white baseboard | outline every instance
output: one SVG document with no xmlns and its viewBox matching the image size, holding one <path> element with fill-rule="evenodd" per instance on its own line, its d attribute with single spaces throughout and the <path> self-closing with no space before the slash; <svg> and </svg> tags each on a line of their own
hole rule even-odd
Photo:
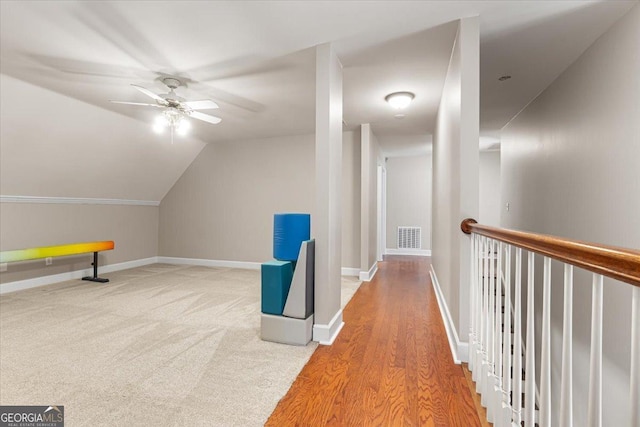
<svg viewBox="0 0 640 427">
<path fill-rule="evenodd" d="M 243 269 L 258 270 L 261 268 L 261 263 L 257 262 L 232 261 L 228 260 L 197 259 L 187 258 L 173 257 L 157 256 L 157 262 L 178 265 L 190 265 L 212 267 L 223 267 Z"/>
<path fill-rule="evenodd" d="M 108 273 L 139 267 L 151 264 L 157 263 L 157 257 L 150 257 L 148 258 L 135 260 L 114 264 L 102 266 L 99 266 L 98 273 Z M 93 273 L 92 267 L 88 269 L 82 271 Z"/>
<path fill-rule="evenodd" d="M 437 300 L 447 335 L 454 361 L 457 365 L 463 362 L 468 362 L 469 355 L 467 342 L 461 342 L 458 335 L 447 305 L 441 290 L 433 265 L 430 266 L 430 273 Z"/>
<path fill-rule="evenodd" d="M 90 268 L 63 273 L 22 280 L 7 283 L 0 285 L 0 295 L 32 288 L 44 286 L 71 280 L 79 279 L 86 276 L 91 276 L 93 273 L 93 267 Z M 99 266 L 99 274 L 108 273 L 142 266 L 152 264 L 157 262 L 157 257 L 152 257 L 148 258 L 102 266 Z"/>
<path fill-rule="evenodd" d="M 223 267 L 243 269 L 259 270 L 262 263 L 258 262 L 233 261 L 225 260 L 195 259 L 190 258 L 172 257 L 158 256 L 156 262 L 179 265 L 194 265 L 212 267 Z M 356 268 L 343 267 L 341 270 L 341 276 L 358 276 L 360 270 Z"/>
<path fill-rule="evenodd" d="M 385 255 L 401 255 L 424 256 L 431 256 L 431 250 L 421 249 L 403 249 L 389 248 L 385 248 Z"/>
<path fill-rule="evenodd" d="M 342 309 L 340 309 L 334 316 L 328 324 L 313 324 L 313 341 L 317 341 L 320 345 L 331 345 L 335 340 L 339 334 L 344 325 L 342 314 Z"/>
<path fill-rule="evenodd" d="M 341 275 L 344 276 L 354 276 L 358 277 L 360 272 L 361 271 L 357 268 L 342 267 L 341 271 Z"/>
<path fill-rule="evenodd" d="M 367 273 L 367 271 L 361 271 L 359 274 L 359 279 L 363 281 L 371 281 L 377 272 L 378 268 L 377 266 L 377 262 L 375 262 Z"/>
<path fill-rule="evenodd" d="M 108 273 L 142 266 L 157 263 L 162 263 L 178 265 L 191 265 L 213 267 L 224 267 L 242 269 L 259 270 L 262 263 L 254 262 L 200 259 L 158 256 L 108 265 L 99 266 L 99 273 Z M 44 276 L 0 284 L 0 295 L 27 289 L 73 280 L 92 275 L 93 271 L 92 267 L 89 268 L 51 275 Z M 358 268 L 342 268 L 342 275 L 347 276 L 358 276 L 359 272 Z"/>
</svg>

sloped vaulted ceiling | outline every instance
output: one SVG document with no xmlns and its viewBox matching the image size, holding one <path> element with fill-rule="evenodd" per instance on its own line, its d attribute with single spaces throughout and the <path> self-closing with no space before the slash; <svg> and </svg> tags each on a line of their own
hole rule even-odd
<svg viewBox="0 0 640 427">
<path fill-rule="evenodd" d="M 315 114 L 315 45 L 332 41 L 344 66 L 344 119 L 350 129 L 370 122 L 386 154 L 412 151 L 415 145 L 427 149 L 455 33 L 457 18 L 479 15 L 481 34 L 481 132 L 491 137 L 636 2 L 546 1 L 483 1 L 417 2 L 413 1 L 339 2 L 309 1 L 286 2 L 216 1 L 76 1 L 54 2 L 0 1 L 0 70 L 1 76 L 0 193 L 6 195 L 111 198 L 160 201 L 206 143 L 313 133 Z M 166 89 L 158 79 L 167 73 L 189 82 L 177 94 L 191 100 L 211 98 L 221 105 L 215 114 L 223 119 L 221 124 L 194 123 L 190 139 L 181 138 L 172 146 L 168 137 L 154 134 L 149 128 L 157 111 L 108 102 L 113 99 L 147 102 L 151 99 L 129 87 L 133 82 L 159 93 Z M 399 90 L 414 90 L 416 98 L 403 121 L 398 121 L 384 99 L 385 94 Z M 508 72 L 514 78 L 502 84 L 497 78 Z"/>
<path fill-rule="evenodd" d="M 179 138 L 172 145 L 168 135 L 161 137 L 151 132 L 149 124 L 24 82 L 4 75 L 0 75 L 1 102 L 0 107 L 0 194 L 5 195 L 118 199 L 160 201 L 206 144 L 192 138 Z"/>
</svg>

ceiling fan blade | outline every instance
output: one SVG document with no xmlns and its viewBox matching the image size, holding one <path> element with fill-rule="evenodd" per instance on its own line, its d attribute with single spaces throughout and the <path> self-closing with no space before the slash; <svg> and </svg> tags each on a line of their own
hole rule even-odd
<svg viewBox="0 0 640 427">
<path fill-rule="evenodd" d="M 241 109 L 247 110 L 251 112 L 256 113 L 264 111 L 266 107 L 262 104 L 237 95 L 234 95 L 230 93 L 206 84 L 191 80 L 188 85 L 193 89 L 201 93 L 209 94 L 220 102 L 228 105 L 232 105 Z"/>
<path fill-rule="evenodd" d="M 132 86 L 144 94 L 164 104 L 166 104 L 166 100 L 158 95 L 143 87 L 133 84 L 130 85 Z"/>
<path fill-rule="evenodd" d="M 142 103 L 134 102 L 120 101 L 116 101 L 110 100 L 110 102 L 118 104 L 134 105 L 143 106 L 147 106 L 154 107 L 163 108 L 163 107 L 157 104 Z"/>
<path fill-rule="evenodd" d="M 194 111 L 190 113 L 190 117 L 207 122 L 213 124 L 217 124 L 221 122 L 222 121 L 219 117 L 213 116 L 198 112 Z"/>
<path fill-rule="evenodd" d="M 182 102 L 183 105 L 185 105 L 191 109 L 195 110 L 216 109 L 219 108 L 218 104 L 211 100 L 199 100 L 197 101 L 192 101 Z"/>
</svg>

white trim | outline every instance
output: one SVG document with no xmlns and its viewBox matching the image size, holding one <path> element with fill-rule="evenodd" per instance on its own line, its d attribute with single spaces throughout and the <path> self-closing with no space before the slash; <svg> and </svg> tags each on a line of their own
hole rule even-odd
<svg viewBox="0 0 640 427">
<path fill-rule="evenodd" d="M 317 341 L 320 345 L 331 345 L 335 340 L 344 326 L 342 315 L 342 309 L 340 309 L 334 316 L 328 324 L 321 324 L 317 323 L 313 325 L 313 341 Z"/>
<path fill-rule="evenodd" d="M 163 263 L 181 265 L 194 265 L 212 267 L 225 267 L 243 269 L 259 270 L 262 263 L 256 262 L 233 261 L 225 260 L 193 259 L 189 258 L 158 256 L 158 263 Z M 341 276 L 355 276 L 357 277 L 360 271 L 356 268 L 342 267 L 341 272 Z"/>
<path fill-rule="evenodd" d="M 44 286 L 71 280 L 79 279 L 93 274 L 93 267 L 90 268 L 63 273 L 23 280 L 5 283 L 0 285 L 0 295 L 32 288 Z M 99 274 L 108 273 L 142 266 L 157 263 L 157 257 L 151 257 L 149 258 L 141 259 L 103 266 L 99 266 Z"/>
<path fill-rule="evenodd" d="M 149 206 L 159 206 L 161 201 L 141 200 L 117 199 L 91 198 L 81 198 L 59 197 L 27 196 L 0 195 L 0 203 L 27 203 L 50 204 L 77 204 L 100 205 L 126 205 Z"/>
<path fill-rule="evenodd" d="M 455 363 L 468 362 L 468 342 L 462 342 L 460 341 L 455 327 L 439 284 L 433 265 L 430 268 L 430 273 L 434 289 L 444 325 L 446 330 L 448 339 L 453 357 Z"/>
<path fill-rule="evenodd" d="M 141 259 L 114 264 L 109 265 L 99 266 L 99 273 L 108 273 L 134 268 L 157 263 L 157 257 L 148 257 L 150 258 Z M 92 267 L 88 269 L 82 271 L 89 271 L 92 275 Z"/>
<path fill-rule="evenodd" d="M 423 256 L 431 256 L 431 250 L 421 249 L 403 249 L 389 248 L 385 248 L 385 255 L 400 255 Z"/>
<path fill-rule="evenodd" d="M 344 276 L 355 276 L 357 277 L 359 275 L 360 271 L 358 268 L 342 267 L 341 271 L 341 275 Z"/>
<path fill-rule="evenodd" d="M 162 263 L 180 265 L 190 265 L 212 267 L 225 267 L 241 269 L 260 270 L 262 264 L 258 262 L 233 261 L 227 260 L 198 259 L 174 257 L 157 256 L 157 263 Z"/>
<path fill-rule="evenodd" d="M 378 269 L 377 262 L 375 262 L 367 273 L 366 271 L 361 271 L 359 274 L 359 280 L 366 281 L 371 281 L 377 272 Z"/>
</svg>

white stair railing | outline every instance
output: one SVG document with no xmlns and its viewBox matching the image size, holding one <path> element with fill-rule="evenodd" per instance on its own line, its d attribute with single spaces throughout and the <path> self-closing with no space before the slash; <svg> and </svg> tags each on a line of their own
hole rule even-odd
<svg viewBox="0 0 640 427">
<path fill-rule="evenodd" d="M 515 427 L 552 426 L 573 427 L 573 324 L 573 266 L 592 272 L 591 348 L 590 353 L 587 422 L 588 427 L 602 427 L 602 403 L 603 277 L 607 276 L 633 285 L 631 325 L 630 410 L 630 427 L 640 427 L 640 251 L 596 245 L 548 236 L 478 225 L 474 220 L 464 220 L 461 226 L 464 232 L 471 235 L 471 269 L 472 277 L 470 285 L 471 318 L 469 340 L 469 367 L 483 406 L 487 407 L 487 419 L 497 427 Z M 551 272 L 552 258 L 564 263 L 564 294 L 559 396 L 552 396 L 551 339 L 551 291 L 553 286 Z M 543 266 L 541 307 L 537 311 L 541 318 L 541 329 L 536 331 L 535 276 L 536 256 L 542 256 Z M 523 299 L 522 279 L 523 250 L 527 252 L 527 265 L 526 298 Z M 536 380 L 536 357 L 540 357 L 539 395 Z M 552 400 L 559 401 L 558 413 L 552 413 Z M 536 356 L 536 332 L 541 342 L 540 353 Z M 512 254 L 515 250 L 515 273 L 512 278 Z M 523 301 L 526 305 L 526 324 L 523 325 Z M 526 331 L 526 346 L 523 342 L 523 330 Z"/>
<path fill-rule="evenodd" d="M 563 325 L 563 333 L 561 379 L 560 418 L 560 426 L 573 427 L 573 401 L 572 386 L 573 382 L 572 369 L 572 349 L 573 329 L 572 325 L 573 311 L 573 266 L 565 263 L 564 274 L 564 302 Z"/>
<path fill-rule="evenodd" d="M 631 421 L 631 426 L 640 426 L 640 404 L 636 404 L 640 401 L 640 287 L 633 288 L 632 305 L 632 314 L 631 363 L 630 375 L 632 408 Z"/>
</svg>

